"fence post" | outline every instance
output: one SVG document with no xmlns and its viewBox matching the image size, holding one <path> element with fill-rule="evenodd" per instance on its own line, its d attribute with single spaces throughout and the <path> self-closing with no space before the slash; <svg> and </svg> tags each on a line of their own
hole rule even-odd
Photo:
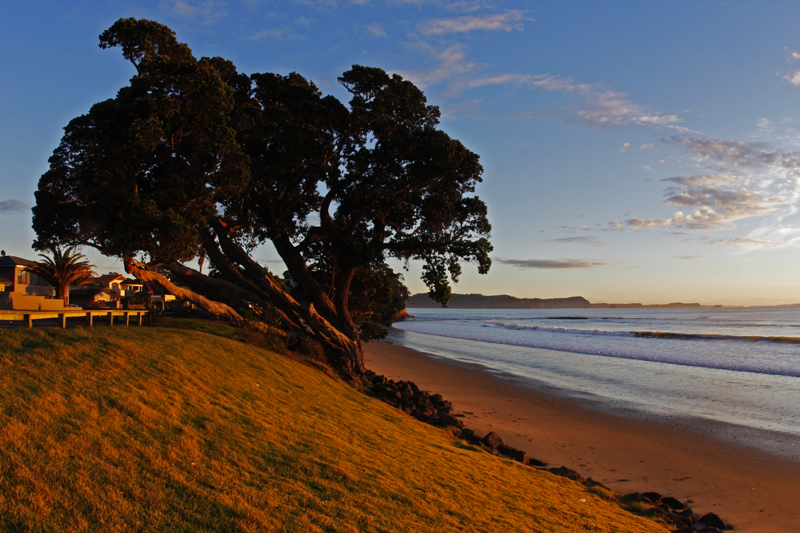
<svg viewBox="0 0 800 533">
<path fill-rule="evenodd" d="M 125 326 L 128 327 L 129 325 L 130 318 L 129 313 L 128 311 L 125 311 L 123 315 L 124 316 Z"/>
<path fill-rule="evenodd" d="M 24 314 L 25 324 L 27 328 L 31 328 L 33 327 L 32 314 Z"/>
<path fill-rule="evenodd" d="M 137 313 L 138 317 L 138 325 L 140 326 L 142 325 L 142 321 L 143 315 L 142 311 L 138 311 Z"/>
<path fill-rule="evenodd" d="M 86 312 L 86 316 L 87 326 L 91 328 L 93 325 L 93 316 L 91 311 Z"/>
<path fill-rule="evenodd" d="M 59 313 L 59 318 L 61 323 L 61 327 L 62 329 L 66 329 L 66 314 L 64 313 Z"/>
<path fill-rule="evenodd" d="M 113 311 L 109 311 L 108 314 L 109 326 L 113 326 Z"/>
</svg>

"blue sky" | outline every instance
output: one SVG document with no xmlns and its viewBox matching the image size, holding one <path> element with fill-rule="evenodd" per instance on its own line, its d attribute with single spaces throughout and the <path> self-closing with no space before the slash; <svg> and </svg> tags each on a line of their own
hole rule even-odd
<svg viewBox="0 0 800 533">
<path fill-rule="evenodd" d="M 414 80 L 443 112 L 442 129 L 480 155 L 486 172 L 477 193 L 488 203 L 495 263 L 486 277 L 468 266 L 455 291 L 535 297 L 585 296 L 592 302 L 665 303 L 675 301 L 748 305 L 800 303 L 800 32 L 800 2 L 622 2 L 539 2 L 463 0 L 300 0 L 0 1 L 0 124 L 0 246 L 10 254 L 33 258 L 30 209 L 38 181 L 69 120 L 88 111 L 92 104 L 114 96 L 134 73 L 118 50 L 100 50 L 97 36 L 120 17 L 149 18 L 169 25 L 197 56 L 221 56 L 233 61 L 242 72 L 297 72 L 314 81 L 323 92 L 347 99 L 336 79 L 353 64 L 376 66 Z M 118 263 L 85 250 L 102 272 L 121 268 Z M 418 264 L 404 274 L 412 292 L 422 292 Z M 256 256 L 278 272 L 283 271 L 274 252 L 264 247 Z"/>
</svg>

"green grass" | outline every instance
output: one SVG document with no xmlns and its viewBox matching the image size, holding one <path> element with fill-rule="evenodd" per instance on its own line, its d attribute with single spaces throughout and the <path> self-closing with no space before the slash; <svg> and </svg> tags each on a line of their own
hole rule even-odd
<svg viewBox="0 0 800 533">
<path fill-rule="evenodd" d="M 579 484 L 483 453 L 352 389 L 316 369 L 239 340 L 241 332 L 224 326 L 197 321 L 163 322 L 170 327 L 0 330 L 0 531 L 354 531 L 391 532 L 398 531 L 665 532 L 661 526 L 630 513 Z"/>
</svg>

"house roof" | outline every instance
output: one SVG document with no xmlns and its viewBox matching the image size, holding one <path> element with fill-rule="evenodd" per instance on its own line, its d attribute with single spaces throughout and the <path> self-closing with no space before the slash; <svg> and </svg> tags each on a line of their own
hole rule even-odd
<svg viewBox="0 0 800 533">
<path fill-rule="evenodd" d="M 0 266 L 32 266 L 36 262 L 15 256 L 5 255 L 0 257 Z"/>
<path fill-rule="evenodd" d="M 108 274 L 102 275 L 93 279 L 92 281 L 101 283 L 105 284 L 117 281 L 124 281 L 125 278 L 121 275 Z"/>
</svg>

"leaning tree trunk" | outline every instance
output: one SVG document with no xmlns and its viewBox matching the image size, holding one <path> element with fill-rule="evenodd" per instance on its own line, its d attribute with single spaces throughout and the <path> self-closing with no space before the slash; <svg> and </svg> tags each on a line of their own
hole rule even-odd
<svg viewBox="0 0 800 533">
<path fill-rule="evenodd" d="M 212 315 L 222 318 L 237 326 L 241 326 L 244 322 L 243 317 L 232 307 L 222 301 L 206 298 L 202 293 L 211 293 L 217 296 L 221 291 L 219 285 L 223 285 L 222 289 L 235 289 L 235 287 L 225 286 L 223 280 L 216 280 L 207 276 L 198 275 L 206 279 L 205 291 L 197 290 L 193 287 L 187 289 L 177 286 L 164 276 L 152 270 L 146 265 L 131 258 L 125 258 L 125 267 L 127 272 L 143 282 L 157 283 L 172 295 L 190 302 Z M 192 274 L 199 274 L 198 272 L 177 263 L 171 263 L 163 266 L 183 280 L 192 278 Z M 287 332 L 262 323 L 257 323 L 252 326 L 265 333 L 273 333 L 285 338 L 289 336 Z M 229 294 L 228 301 L 233 298 Z"/>
<path fill-rule="evenodd" d="M 155 283 L 161 286 L 171 294 L 179 298 L 189 301 L 210 314 L 238 323 L 244 319 L 232 308 L 226 304 L 211 300 L 193 291 L 179 287 L 174 284 L 167 278 L 163 275 L 149 269 L 147 265 L 136 260 L 131 257 L 124 257 L 124 264 L 126 272 L 132 275 L 139 280 L 148 283 Z"/>
<path fill-rule="evenodd" d="M 226 229 L 219 220 L 213 223 L 217 241 L 207 232 L 205 248 L 211 262 L 226 279 L 236 285 L 246 286 L 269 301 L 290 320 L 304 325 L 309 333 L 321 343 L 332 366 L 345 375 L 358 375 L 364 372 L 363 353 L 357 335 L 353 338 L 343 332 L 335 313 L 331 313 L 333 306 L 331 301 L 323 302 L 314 301 L 302 306 L 275 280 L 269 272 L 256 262 L 236 243 L 229 237 Z M 320 313 L 315 305 L 321 304 L 326 312 Z M 235 268 L 234 263 L 240 267 Z"/>
</svg>

